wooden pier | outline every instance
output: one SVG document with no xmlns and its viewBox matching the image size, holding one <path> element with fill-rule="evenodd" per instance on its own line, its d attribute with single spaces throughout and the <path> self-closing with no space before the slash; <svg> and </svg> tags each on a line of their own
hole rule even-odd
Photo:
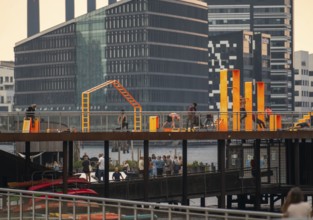
<svg viewBox="0 0 313 220">
<path fill-rule="evenodd" d="M 139 185 L 141 190 L 140 199 L 147 201 L 154 200 L 151 190 L 153 180 L 149 178 L 148 170 L 149 144 L 150 141 L 166 140 L 180 140 L 182 143 L 183 169 L 182 175 L 173 179 L 181 184 L 176 190 L 180 191 L 180 196 L 176 193 L 175 197 L 179 197 L 182 204 L 188 204 L 188 200 L 194 196 L 189 193 L 194 190 L 194 186 L 189 181 L 195 177 L 187 174 L 188 141 L 193 140 L 217 140 L 218 150 L 218 170 L 219 174 L 214 176 L 219 188 L 216 192 L 219 199 L 218 206 L 222 208 L 226 208 L 226 195 L 228 199 L 227 206 L 234 200 L 229 196 L 237 195 L 244 185 L 237 186 L 237 190 L 230 194 L 229 187 L 228 171 L 226 160 L 227 150 L 232 147 L 230 143 L 250 143 L 252 147 L 256 166 L 256 174 L 253 183 L 254 189 L 243 194 L 253 196 L 254 209 L 258 210 L 260 208 L 264 194 L 268 194 L 273 204 L 276 195 L 280 194 L 281 199 L 286 191 L 281 189 L 285 186 L 292 186 L 296 185 L 305 188 L 307 196 L 312 196 L 313 175 L 311 168 L 313 165 L 313 149 L 312 145 L 313 131 L 309 130 L 302 131 L 256 131 L 246 132 L 242 131 L 226 132 L 211 131 L 201 132 L 110 132 L 72 133 L 68 132 L 58 133 L 35 133 L 31 134 L 19 133 L 0 133 L 0 142 L 21 142 L 25 143 L 25 151 L 26 157 L 25 164 L 26 170 L 30 165 L 30 142 L 59 141 L 63 143 L 63 164 L 64 192 L 67 192 L 66 178 L 73 173 L 73 141 L 103 141 L 103 149 L 105 157 L 105 174 L 103 188 L 103 196 L 109 197 L 118 191 L 112 190 L 119 185 L 114 185 L 109 183 L 108 171 L 109 169 L 109 151 L 110 141 L 121 140 L 133 140 L 142 141 L 143 147 L 145 172 L 142 180 Z M 279 150 L 284 149 L 285 157 L 280 159 L 279 163 L 280 169 L 285 169 L 286 180 L 284 183 L 272 184 L 264 185 L 261 181 L 262 179 L 260 165 L 260 151 L 263 142 L 269 143 L 267 157 L 271 158 L 271 152 L 270 150 L 274 143 L 279 145 Z M 242 199 L 241 204 L 245 204 L 249 200 Z M 26 171 L 30 177 L 30 170 Z M 157 179 L 155 182 L 162 181 Z M 208 177 L 213 174 L 208 174 Z M 119 183 L 122 185 L 126 183 Z"/>
</svg>

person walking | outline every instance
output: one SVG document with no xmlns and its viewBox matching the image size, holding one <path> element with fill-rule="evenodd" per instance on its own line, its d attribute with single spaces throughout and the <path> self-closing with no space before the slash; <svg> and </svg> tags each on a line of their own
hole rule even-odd
<svg viewBox="0 0 313 220">
<path fill-rule="evenodd" d="M 281 209 L 282 212 L 284 217 L 296 219 L 310 219 L 312 216 L 312 209 L 311 205 L 307 202 L 304 202 L 304 198 L 302 190 L 298 187 L 294 187 L 292 188 L 291 188 L 287 195 L 286 199 Z"/>
</svg>

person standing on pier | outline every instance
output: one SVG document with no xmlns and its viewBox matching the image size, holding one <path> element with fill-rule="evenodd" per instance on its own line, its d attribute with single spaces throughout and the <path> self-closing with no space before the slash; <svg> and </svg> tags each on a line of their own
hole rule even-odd
<svg viewBox="0 0 313 220">
<path fill-rule="evenodd" d="M 118 123 L 120 130 L 122 130 L 126 128 L 126 130 L 128 130 L 128 126 L 127 117 L 124 111 L 124 109 L 122 109 L 120 115 L 118 117 Z"/>
<path fill-rule="evenodd" d="M 283 205 L 281 209 L 284 217 L 296 219 L 311 219 L 313 212 L 312 214 L 312 209 L 311 205 L 307 202 L 304 202 L 304 196 L 302 190 L 298 187 L 293 187 L 288 193 L 284 204 Z"/>
<path fill-rule="evenodd" d="M 91 174 L 90 176 L 91 172 L 91 165 L 88 155 L 86 154 L 83 158 L 82 167 L 83 165 L 83 172 L 84 172 L 86 176 L 86 179 L 89 183 L 91 180 Z"/>
<path fill-rule="evenodd" d="M 104 179 L 101 178 L 104 178 L 105 164 L 104 156 L 103 153 L 100 153 L 99 155 L 99 159 L 97 164 L 99 168 L 97 169 L 99 169 L 98 172 L 98 181 L 101 182 L 103 180 L 104 182 Z"/>
<path fill-rule="evenodd" d="M 197 108 L 197 103 L 194 103 L 188 107 L 187 123 L 186 128 L 188 131 L 189 125 L 190 123 L 190 127 L 192 130 L 195 123 L 196 114 Z"/>
<path fill-rule="evenodd" d="M 246 99 L 244 97 L 240 96 L 240 110 L 241 114 L 239 115 L 241 115 L 240 120 L 241 123 L 247 116 L 245 105 L 246 105 Z"/>
</svg>

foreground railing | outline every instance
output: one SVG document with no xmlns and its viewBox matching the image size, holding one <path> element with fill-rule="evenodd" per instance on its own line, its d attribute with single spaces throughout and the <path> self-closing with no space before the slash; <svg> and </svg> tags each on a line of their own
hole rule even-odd
<svg viewBox="0 0 313 220">
<path fill-rule="evenodd" d="M 38 117 L 41 122 L 41 127 L 40 132 L 57 132 L 62 131 L 66 128 L 80 132 L 82 130 L 81 125 L 81 112 L 76 112 L 64 111 L 58 112 L 36 111 L 36 117 Z M 90 132 L 117 131 L 119 127 L 117 120 L 120 112 L 90 112 Z M 197 111 L 194 122 L 194 127 L 199 131 L 216 131 L 219 127 L 219 120 L 221 117 L 221 112 L 203 112 Z M 9 113 L 0 113 L 0 132 L 22 132 L 24 115 L 25 117 L 25 112 L 13 112 Z M 161 129 L 168 116 L 171 112 L 146 112 L 142 112 L 142 131 L 149 131 L 151 127 L 150 121 L 151 117 L 158 117 L 158 124 L 160 128 L 156 131 L 164 131 Z M 290 128 L 308 113 L 282 112 L 276 112 L 272 114 L 280 115 L 282 127 L 283 130 Z M 176 112 L 180 117 L 180 120 L 175 122 L 175 127 L 182 129 L 187 127 L 188 112 L 184 111 Z M 134 113 L 130 111 L 124 113 L 127 115 L 128 127 L 129 132 L 133 130 Z M 233 128 L 232 125 L 233 113 L 227 113 L 228 119 L 228 129 L 230 132 Z M 254 122 L 252 130 L 257 130 L 257 124 Z M 266 128 L 262 130 L 269 130 L 269 124 L 265 121 Z M 243 122 L 241 122 L 241 127 L 237 130 L 244 130 Z M 208 122 L 207 117 L 210 114 L 212 118 L 210 122 Z M 249 114 L 256 114 L 255 112 Z"/>
<path fill-rule="evenodd" d="M 282 217 L 282 214 L 263 212 L 245 211 L 196 207 L 143 202 L 100 198 L 85 196 L 75 196 L 51 193 L 43 192 L 26 191 L 0 188 L 1 209 L 0 210 L 0 219 L 84 219 L 88 220 L 101 219 L 167 219 L 206 219 L 225 220 L 244 219 L 248 220 L 257 219 L 278 219 Z"/>
</svg>

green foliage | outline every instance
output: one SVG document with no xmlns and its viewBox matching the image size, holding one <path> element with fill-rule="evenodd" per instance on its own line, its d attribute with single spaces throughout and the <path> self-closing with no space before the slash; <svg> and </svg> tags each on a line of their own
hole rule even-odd
<svg viewBox="0 0 313 220">
<path fill-rule="evenodd" d="M 73 165 L 73 169 L 77 170 L 81 168 L 82 168 L 82 160 L 78 160 L 74 161 Z"/>
</svg>

